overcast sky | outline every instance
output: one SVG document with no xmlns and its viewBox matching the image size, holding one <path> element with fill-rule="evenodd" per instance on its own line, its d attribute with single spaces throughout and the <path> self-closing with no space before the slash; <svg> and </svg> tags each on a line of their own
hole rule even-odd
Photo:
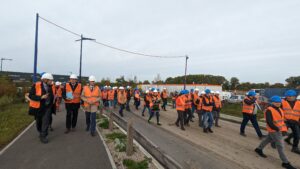
<svg viewBox="0 0 300 169">
<path fill-rule="evenodd" d="M 188 68 L 188 74 L 204 74 L 221 75 L 229 78 L 235 76 L 243 82 L 284 82 L 288 76 L 299 76 L 300 48 L 300 0 L 294 0 L 194 0 L 75 0 L 51 0 L 47 1 L 33 0 L 20 1 L 11 0 L 1 2 L 0 11 L 0 53 L 1 57 L 13 58 L 13 62 L 4 62 L 4 70 L 27 72 L 33 72 L 34 35 L 35 27 L 35 15 L 37 11 L 41 16 L 84 36 L 94 38 L 98 41 L 129 50 L 144 53 L 158 55 L 189 55 Z M 172 76 L 184 75 L 184 59 L 158 59 L 128 54 L 117 51 L 86 41 L 83 45 L 83 75 L 94 75 L 99 79 L 109 77 L 113 80 L 121 75 L 131 79 L 135 75 L 141 80 L 153 80 L 158 72 L 163 79 Z M 80 43 L 76 42 L 77 37 L 40 20 L 39 29 L 39 35 L 38 72 L 46 71 L 56 74 L 68 74 L 72 72 L 78 74 L 79 68 L 79 61 Z"/>
</svg>

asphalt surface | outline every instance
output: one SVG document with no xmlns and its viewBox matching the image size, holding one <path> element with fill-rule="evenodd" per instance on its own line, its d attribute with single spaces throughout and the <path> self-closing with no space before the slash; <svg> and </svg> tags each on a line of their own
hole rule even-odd
<svg viewBox="0 0 300 169">
<path fill-rule="evenodd" d="M 124 119 L 128 120 L 133 117 L 133 127 L 139 131 L 155 144 L 162 150 L 176 161 L 181 165 L 185 167 L 187 166 L 191 166 L 191 168 L 200 169 L 236 169 L 245 168 L 230 160 L 225 159 L 213 152 L 205 148 L 205 145 L 202 147 L 197 146 L 167 131 L 156 125 L 156 119 L 157 118 L 153 117 L 151 125 L 146 121 L 138 116 L 137 114 L 141 114 L 141 110 L 136 111 L 132 108 L 131 110 L 135 113 L 124 111 Z M 117 114 L 117 108 L 113 111 Z"/>
<path fill-rule="evenodd" d="M 53 115 L 53 125 L 54 131 L 49 133 L 49 144 L 42 144 L 39 140 L 35 124 L 18 140 L 0 156 L 0 168 L 3 169 L 111 169 L 112 167 L 103 143 L 97 134 L 95 137 L 91 137 L 90 133 L 85 131 L 85 117 L 84 112 L 80 111 L 78 117 L 77 130 L 68 134 L 64 134 L 65 128 L 65 119 L 66 111 L 57 112 L 57 116 Z"/>
</svg>

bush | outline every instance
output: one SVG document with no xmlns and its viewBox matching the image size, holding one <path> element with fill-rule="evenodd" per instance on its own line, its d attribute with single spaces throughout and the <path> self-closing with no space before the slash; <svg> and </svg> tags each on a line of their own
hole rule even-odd
<svg viewBox="0 0 300 169">
<path fill-rule="evenodd" d="M 114 132 L 110 134 L 106 134 L 106 138 L 110 140 L 115 140 L 117 138 L 121 140 L 125 140 L 127 137 L 125 134 L 117 132 Z"/>
<path fill-rule="evenodd" d="M 110 128 L 109 127 L 109 122 L 107 118 L 101 118 L 99 123 L 99 127 L 106 129 Z"/>
<path fill-rule="evenodd" d="M 10 104 L 13 103 L 14 100 L 12 96 L 11 96 L 3 95 L 5 96 L 1 96 L 0 99 L 0 107 L 2 107 Z"/>
<path fill-rule="evenodd" d="M 146 159 L 138 162 L 134 161 L 130 159 L 125 159 L 124 158 L 123 163 L 128 169 L 148 169 L 148 161 Z"/>
<path fill-rule="evenodd" d="M 12 97 L 16 95 L 17 93 L 17 89 L 16 87 L 12 82 L 7 76 L 0 76 L 0 97 L 3 96 L 10 96 Z"/>
</svg>

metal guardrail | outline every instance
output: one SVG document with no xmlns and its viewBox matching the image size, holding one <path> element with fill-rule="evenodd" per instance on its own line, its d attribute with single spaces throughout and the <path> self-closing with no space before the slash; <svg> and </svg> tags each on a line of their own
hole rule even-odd
<svg viewBox="0 0 300 169">
<path fill-rule="evenodd" d="M 156 158 L 156 160 L 160 162 L 163 166 L 169 169 L 183 169 L 183 167 L 171 157 L 165 153 L 156 145 L 139 131 L 133 127 L 133 135 L 134 139 L 142 145 L 152 156 Z M 121 127 L 125 130 L 127 130 L 127 121 L 122 118 L 116 114 L 114 113 L 112 113 L 113 120 Z"/>
</svg>

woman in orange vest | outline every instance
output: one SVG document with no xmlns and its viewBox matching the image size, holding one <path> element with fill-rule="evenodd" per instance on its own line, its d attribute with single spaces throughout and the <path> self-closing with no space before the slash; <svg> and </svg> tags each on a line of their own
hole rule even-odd
<svg viewBox="0 0 300 169">
<path fill-rule="evenodd" d="M 70 82 L 66 83 L 65 87 L 64 87 L 62 95 L 64 100 L 65 100 L 65 106 L 67 110 L 66 123 L 66 129 L 65 134 L 69 133 L 71 130 L 71 128 L 74 132 L 77 124 L 78 112 L 78 111 L 80 107 L 81 98 L 82 88 L 81 84 L 77 82 L 77 75 L 73 74 L 70 77 Z"/>
<path fill-rule="evenodd" d="M 246 137 L 245 130 L 245 128 L 249 120 L 250 120 L 252 124 L 255 129 L 257 134 L 260 139 L 264 137 L 263 136 L 258 124 L 257 119 L 257 118 L 256 114 L 253 113 L 254 111 L 255 106 L 256 102 L 256 93 L 253 91 L 249 91 L 246 97 L 243 101 L 243 109 L 242 107 L 243 120 L 241 124 L 240 131 L 240 135 Z"/>
<path fill-rule="evenodd" d="M 211 129 L 213 125 L 213 116 L 212 112 L 213 108 L 213 100 L 211 95 L 211 91 L 210 89 L 206 89 L 205 91 L 205 95 L 203 97 L 202 102 L 203 118 L 203 132 L 205 133 L 209 133 L 207 132 L 213 133 L 212 129 Z"/>
<path fill-rule="evenodd" d="M 101 99 L 101 91 L 98 86 L 95 85 L 96 78 L 94 77 L 96 76 L 90 76 L 89 79 L 89 84 L 85 86 L 84 87 L 81 96 L 81 98 L 84 102 L 84 106 L 86 117 L 86 122 L 87 128 L 86 126 L 86 131 L 90 131 L 91 135 L 91 136 L 95 136 L 96 130 L 96 112 L 97 112 L 99 108 L 99 104 Z"/>
<path fill-rule="evenodd" d="M 292 150 L 291 150 L 293 153 L 300 154 L 300 151 L 298 147 L 299 141 L 299 128 L 300 108 L 300 101 L 296 100 L 297 93 L 293 90 L 289 90 L 285 92 L 285 96 L 286 98 L 282 100 L 282 108 L 284 112 L 285 116 L 286 123 L 288 128 L 291 128 L 292 132 L 285 140 L 287 143 L 291 145 L 290 140 L 292 137 L 293 139 Z"/>
<path fill-rule="evenodd" d="M 163 102 L 162 107 L 163 110 L 166 111 L 167 102 L 168 96 L 167 89 L 165 88 L 163 88 L 163 92 L 161 93 L 161 97 Z"/>
<path fill-rule="evenodd" d="M 54 100 L 54 97 L 51 85 L 52 83 L 53 77 L 52 75 L 48 73 L 44 73 L 41 78 L 41 82 L 37 82 L 32 86 L 30 91 L 29 94 L 29 114 L 31 114 L 35 116 L 36 124 L 37 129 L 40 135 L 40 141 L 45 144 L 49 142 L 47 137 L 48 133 L 49 121 L 50 116 L 52 112 L 52 108 Z"/>
<path fill-rule="evenodd" d="M 184 125 L 184 114 L 186 106 L 186 102 L 188 98 L 189 92 L 188 90 L 182 90 L 179 95 L 176 99 L 176 108 L 178 115 L 177 119 L 175 123 L 178 128 L 180 122 L 180 126 L 181 130 L 185 130 Z"/>
<path fill-rule="evenodd" d="M 214 105 L 213 109 L 215 124 L 216 127 L 222 127 L 219 124 L 220 113 L 222 106 L 221 100 L 219 96 L 220 94 L 219 90 L 218 92 L 217 90 L 213 96 L 213 99 Z"/>
<path fill-rule="evenodd" d="M 118 103 L 120 107 L 119 113 L 122 118 L 123 116 L 123 111 L 126 105 L 127 101 L 127 97 L 124 87 L 120 86 L 122 87 L 119 87 L 118 96 Z"/>
<path fill-rule="evenodd" d="M 268 107 L 265 112 L 265 119 L 266 119 L 268 135 L 260 144 L 255 150 L 256 153 L 260 156 L 265 158 L 267 157 L 263 152 L 264 147 L 270 143 L 275 141 L 276 148 L 279 154 L 279 156 L 282 161 L 282 167 L 289 169 L 297 169 L 291 165 L 286 156 L 284 152 L 283 137 L 284 134 L 285 136 L 287 132 L 287 128 L 286 125 L 284 121 L 284 111 L 280 108 L 282 100 L 279 96 L 273 96 L 270 100 L 271 104 L 272 105 Z"/>
</svg>

